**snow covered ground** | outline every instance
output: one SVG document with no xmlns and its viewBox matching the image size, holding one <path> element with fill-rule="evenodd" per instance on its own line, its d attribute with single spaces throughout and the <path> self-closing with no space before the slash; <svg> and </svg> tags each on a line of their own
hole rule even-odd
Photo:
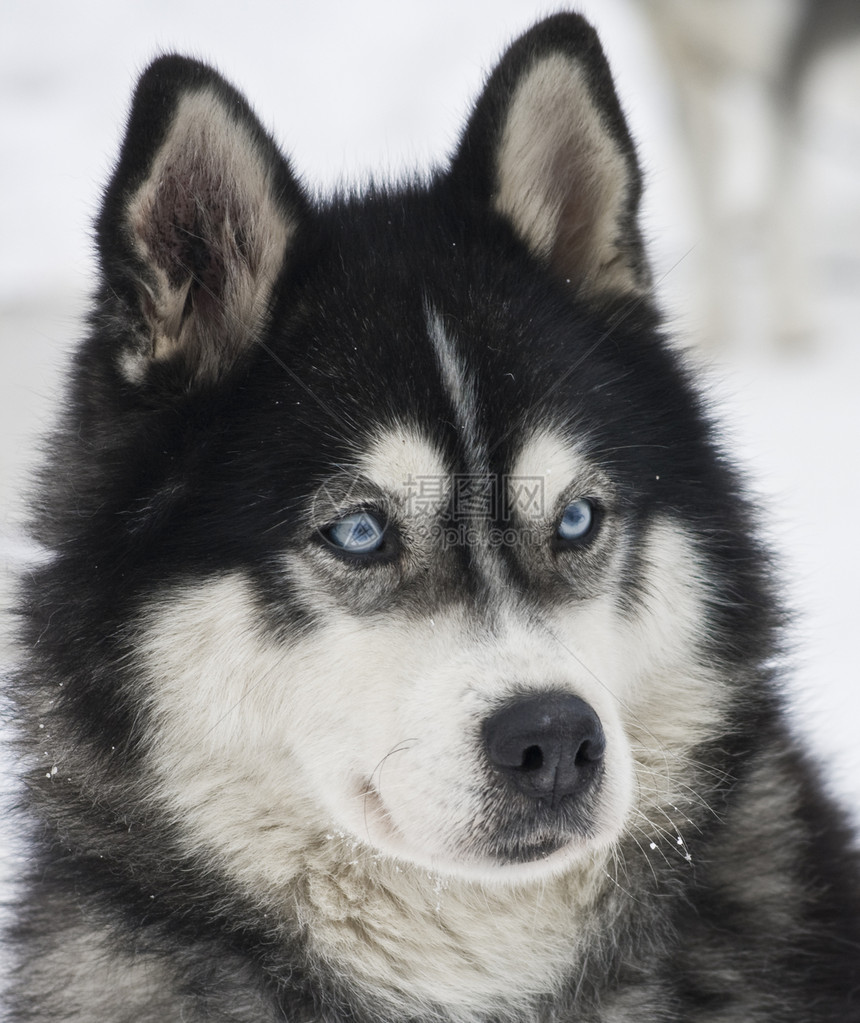
<svg viewBox="0 0 860 1023">
<path fill-rule="evenodd" d="M 507 41 L 548 9 L 536 0 L 315 0 L 249 0 L 241 5 L 208 0 L 138 0 L 121 4 L 97 0 L 34 0 L 30 4 L 6 5 L 0 15 L 0 120 L 4 133 L 0 177 L 0 565 L 13 566 L 19 555 L 18 498 L 38 433 L 49 423 L 64 360 L 74 341 L 91 278 L 90 223 L 117 148 L 134 76 L 154 53 L 172 48 L 210 59 L 245 90 L 307 181 L 325 184 L 442 160 L 450 150 L 484 74 Z M 807 101 L 800 158 L 802 192 L 807 206 L 814 333 L 806 348 L 788 351 L 768 342 L 758 330 L 760 270 L 740 268 L 738 291 L 719 296 L 732 311 L 733 337 L 707 354 L 722 401 L 729 445 L 741 456 L 765 502 L 792 604 L 799 611 L 794 674 L 799 722 L 834 768 L 835 783 L 860 817 L 860 693 L 854 637 L 860 615 L 860 541 L 855 534 L 860 496 L 857 447 L 860 436 L 860 354 L 856 325 L 860 319 L 860 49 L 847 47 L 819 69 Z M 701 244 L 686 149 L 676 123 L 673 87 L 637 0 L 580 0 L 579 6 L 600 27 L 629 116 L 640 142 L 649 183 L 647 221 L 667 306 L 681 331 L 697 318 L 692 296 L 702 293 Z M 741 219 L 750 193 L 741 148 L 732 169 Z"/>
</svg>

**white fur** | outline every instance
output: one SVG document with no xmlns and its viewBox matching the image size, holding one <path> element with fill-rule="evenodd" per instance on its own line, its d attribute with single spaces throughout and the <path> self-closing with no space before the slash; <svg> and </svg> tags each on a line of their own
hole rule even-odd
<svg viewBox="0 0 860 1023">
<path fill-rule="evenodd" d="M 585 463 L 578 455 L 575 447 L 562 434 L 546 429 L 534 433 L 522 446 L 514 463 L 512 478 L 537 478 L 541 480 L 545 509 L 555 506 L 563 492 L 569 487 L 572 480 L 585 475 Z"/>
<path fill-rule="evenodd" d="M 314 599 L 325 624 L 299 636 L 278 635 L 263 624 L 251 585 L 240 572 L 159 594 L 137 624 L 136 655 L 146 678 L 155 725 L 148 758 L 157 780 L 153 798 L 175 816 L 190 849 L 205 850 L 214 864 L 277 913 L 287 905 L 297 906 L 317 953 L 360 978 L 376 998 L 443 1000 L 456 1017 L 467 1019 L 495 997 L 516 1007 L 554 986 L 588 935 L 589 908 L 608 879 L 614 850 L 625 831 L 637 837 L 645 855 L 689 855 L 683 829 L 691 747 L 711 726 L 719 710 L 718 689 L 697 652 L 706 593 L 693 541 L 669 520 L 657 520 L 646 534 L 643 555 L 649 566 L 650 591 L 637 613 L 621 607 L 619 584 L 623 525 L 607 532 L 606 571 L 594 593 L 554 610 L 520 605 L 499 590 L 494 607 L 477 610 L 464 602 L 417 616 L 378 612 L 370 620 L 322 593 Z M 514 690 L 562 688 L 585 699 L 601 717 L 607 740 L 606 773 L 592 839 L 581 839 L 542 862 L 505 867 L 475 852 L 469 841 L 482 812 L 485 776 L 477 737 L 482 719 Z M 444 463 L 432 444 L 409 431 L 381 435 L 365 463 L 377 484 L 395 488 L 407 471 L 443 469 Z M 574 472 L 558 492 L 596 474 L 555 435 L 546 434 L 527 443 L 517 463 L 519 469 Z M 286 563 L 307 594 L 326 586 L 319 548 Z"/>
<path fill-rule="evenodd" d="M 381 430 L 367 450 L 358 460 L 358 471 L 381 489 L 391 494 L 402 504 L 408 504 L 417 497 L 427 497 L 428 514 L 438 514 L 448 497 L 451 469 L 439 448 L 417 428 L 407 424 L 402 424 L 397 427 Z M 436 501 L 419 492 L 418 481 L 441 481 Z"/>
<path fill-rule="evenodd" d="M 475 382 L 458 353 L 453 337 L 447 332 L 441 314 L 429 307 L 426 312 L 428 331 L 438 362 L 443 383 L 451 399 L 455 422 L 458 429 L 460 442 L 467 454 L 469 472 L 480 472 L 487 463 L 486 445 L 482 439 L 478 418 L 478 407 Z"/>
<path fill-rule="evenodd" d="M 316 952 L 393 998 L 412 992 L 417 1000 L 443 999 L 466 1017 L 496 998 L 522 1005 L 531 995 L 551 988 L 573 957 L 583 931 L 570 922 L 586 912 L 603 878 L 599 851 L 583 857 L 577 873 L 514 889 L 464 880 L 451 858 L 457 830 L 468 828 L 472 807 L 461 730 L 488 696 L 471 691 L 471 677 L 491 648 L 486 639 L 478 650 L 456 615 L 410 627 L 398 622 L 372 628 L 342 616 L 319 634 L 284 646 L 261 630 L 247 583 L 236 575 L 159 600 L 143 625 L 138 651 L 150 680 L 156 729 L 149 757 L 159 782 L 154 797 L 179 820 L 190 849 L 207 849 L 214 863 L 274 910 L 297 903 Z M 506 651 L 496 651 L 492 667 L 484 665 L 486 691 L 500 691 Z M 364 799 L 368 782 L 384 801 L 385 811 Z M 440 711 L 455 689 L 460 691 L 450 715 Z"/>
<path fill-rule="evenodd" d="M 523 519 L 547 519 L 563 510 L 560 506 L 563 500 L 571 501 L 580 497 L 595 497 L 611 490 L 608 482 L 581 453 L 579 445 L 570 441 L 564 434 L 550 428 L 535 430 L 518 451 L 509 480 L 509 499 L 512 511 Z M 534 482 L 531 488 L 522 481 Z"/>
<path fill-rule="evenodd" d="M 428 332 L 435 351 L 442 381 L 451 399 L 454 421 L 458 431 L 458 440 L 466 458 L 465 473 L 474 477 L 473 481 L 464 480 L 466 487 L 481 486 L 481 479 L 492 484 L 488 468 L 489 456 L 478 414 L 479 405 L 475 379 L 458 352 L 454 337 L 446 330 L 442 315 L 428 306 L 426 313 Z M 487 541 L 491 520 L 488 515 L 471 515 L 460 491 L 455 493 L 455 512 L 458 521 L 466 524 L 477 542 L 472 545 L 473 560 L 479 565 L 484 580 L 499 590 L 506 585 L 506 574 L 503 562 L 494 556 Z"/>
</svg>

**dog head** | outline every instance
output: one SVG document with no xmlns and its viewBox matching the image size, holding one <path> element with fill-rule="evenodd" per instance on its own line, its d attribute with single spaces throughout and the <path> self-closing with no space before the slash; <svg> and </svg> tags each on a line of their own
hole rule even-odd
<svg viewBox="0 0 860 1023">
<path fill-rule="evenodd" d="M 682 367 L 660 336 L 638 222 L 640 171 L 603 54 L 591 29 L 577 16 L 545 20 L 511 47 L 487 82 L 449 167 L 426 181 L 318 202 L 309 197 L 242 97 L 210 68 L 176 56 L 156 60 L 139 83 L 119 163 L 97 222 L 102 282 L 91 338 L 79 356 L 71 405 L 74 428 L 57 458 L 57 491 L 74 495 L 75 517 L 44 516 L 42 535 L 59 553 L 49 569 L 73 580 L 78 604 L 56 613 L 53 645 L 81 666 L 61 700 L 76 709 L 76 741 L 135 762 L 148 780 L 139 798 L 187 851 L 204 851 L 236 876 L 288 879 L 334 833 L 375 854 L 461 876 L 495 880 L 539 877 L 606 854 L 627 834 L 657 835 L 659 821 L 687 814 L 690 756 L 721 720 L 723 681 L 761 640 L 763 601 L 747 550 L 744 514 Z M 126 804 L 128 789 L 102 787 L 102 805 Z M 88 672 L 82 648 L 103 667 Z"/>
</svg>

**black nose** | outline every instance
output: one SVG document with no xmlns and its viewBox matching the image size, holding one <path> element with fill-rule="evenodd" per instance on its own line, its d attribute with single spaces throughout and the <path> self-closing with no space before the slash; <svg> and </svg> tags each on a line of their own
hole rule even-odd
<svg viewBox="0 0 860 1023">
<path fill-rule="evenodd" d="M 500 709 L 484 722 L 484 741 L 491 765 L 520 793 L 537 800 L 549 799 L 554 808 L 565 797 L 582 794 L 601 772 L 605 748 L 605 736 L 598 716 L 587 703 L 573 695 L 550 693 L 522 697 Z"/>
</svg>

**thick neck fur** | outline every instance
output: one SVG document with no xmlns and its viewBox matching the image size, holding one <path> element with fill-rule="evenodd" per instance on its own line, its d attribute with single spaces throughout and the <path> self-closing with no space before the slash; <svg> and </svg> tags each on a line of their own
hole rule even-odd
<svg viewBox="0 0 860 1023">
<path fill-rule="evenodd" d="M 295 884 L 296 906 L 312 959 L 322 961 L 336 978 L 347 976 L 368 1005 L 388 1004 L 392 1018 L 426 1013 L 427 1005 L 435 1003 L 447 1019 L 474 1023 L 487 1018 L 488 1006 L 501 1018 L 531 1017 L 541 999 L 558 993 L 587 946 L 592 911 L 607 889 L 607 865 L 598 856 L 559 876 L 518 884 L 486 884 L 447 877 L 376 855 L 344 834 L 328 834 L 313 855 L 314 862 Z"/>
</svg>

